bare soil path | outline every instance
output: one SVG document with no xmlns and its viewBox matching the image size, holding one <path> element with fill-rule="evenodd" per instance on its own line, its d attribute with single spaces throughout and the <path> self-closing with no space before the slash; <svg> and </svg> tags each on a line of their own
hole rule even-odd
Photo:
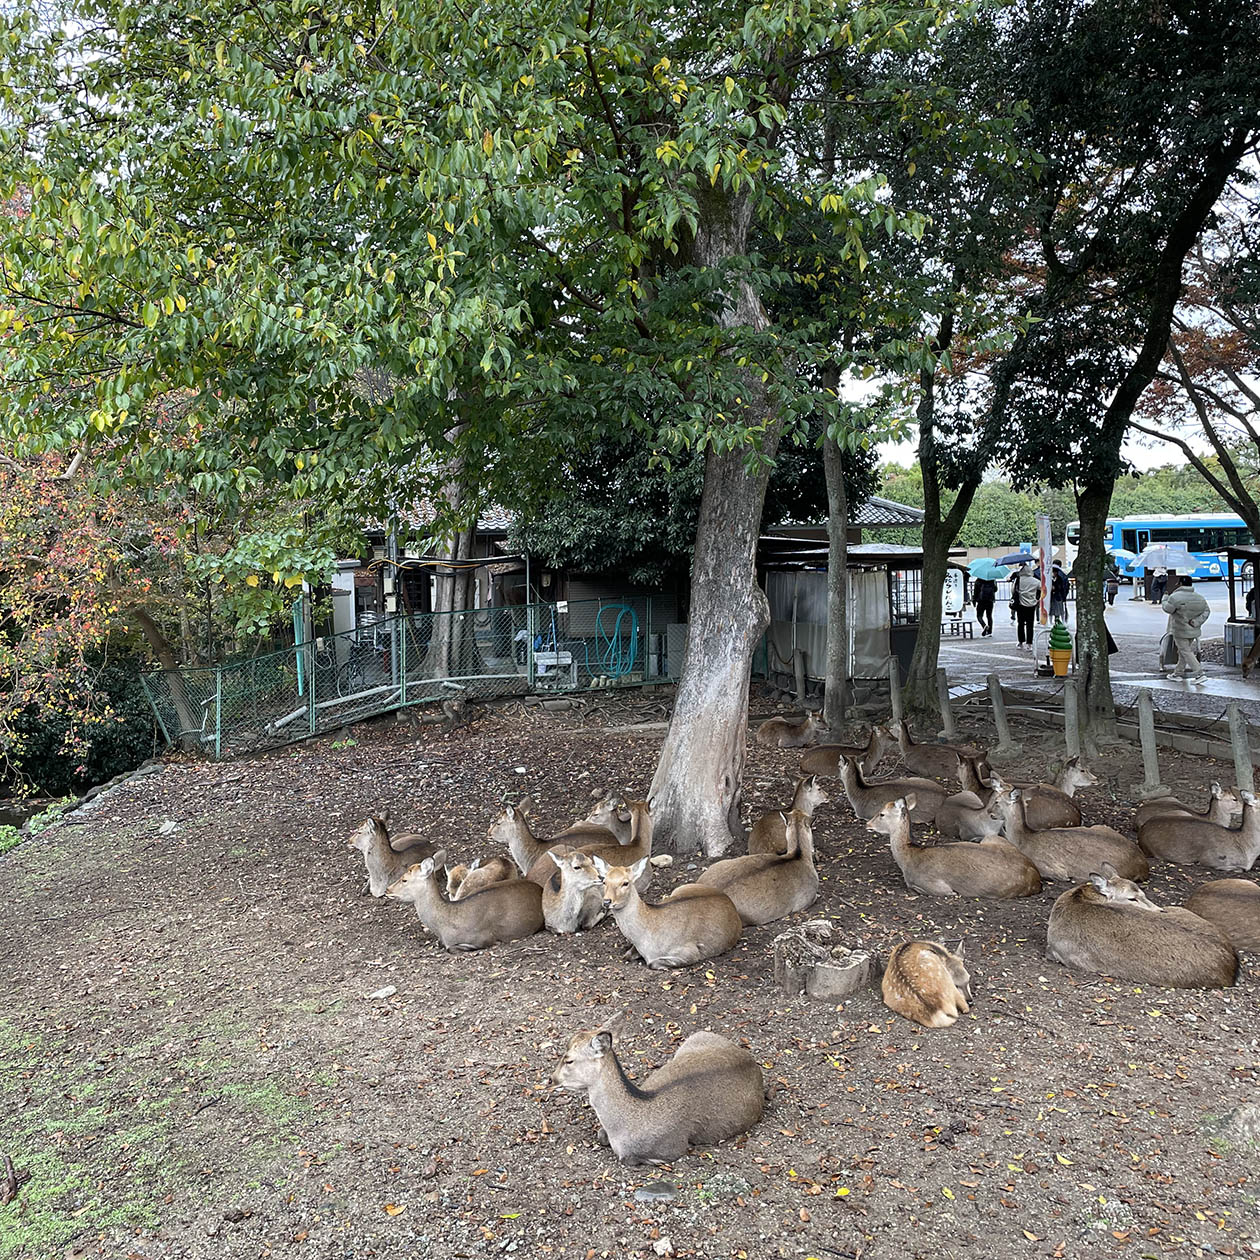
<svg viewBox="0 0 1260 1260">
<path fill-rule="evenodd" d="M 819 808 L 816 831 L 823 896 L 797 919 L 831 916 L 846 942 L 882 950 L 908 936 L 966 938 L 975 991 L 973 1011 L 952 1030 L 932 1033 L 890 1015 L 873 990 L 840 1007 L 787 998 L 773 988 L 770 943 L 785 922 L 747 930 L 738 949 L 706 966 L 666 975 L 623 960 L 612 923 L 578 937 L 542 936 L 474 956 L 441 953 L 407 907 L 365 897 L 361 862 L 344 838 L 367 813 L 389 808 L 399 823 L 448 841 L 454 861 L 488 853 L 485 830 L 500 801 L 532 792 L 544 831 L 582 813 L 593 789 L 647 790 L 661 732 L 606 733 L 607 716 L 492 714 L 449 735 L 386 724 L 355 731 L 356 743 L 327 741 L 231 764 L 172 763 L 0 858 L 0 1149 L 27 1178 L 0 1214 L 0 1260 L 103 1256 L 122 1260 L 501 1256 L 924 1257 L 1247 1255 L 1260 1253 L 1260 1150 L 1227 1127 L 1260 1101 L 1260 956 L 1245 955 L 1241 984 L 1222 993 L 1156 990 L 1068 971 L 1044 959 L 1044 925 L 1059 885 L 1021 902 L 927 899 L 907 892 L 886 850 L 840 802 Z M 630 1073 L 642 1076 L 697 1027 L 746 1042 L 774 1090 L 763 1121 L 748 1137 L 659 1170 L 622 1167 L 596 1142 L 593 1113 L 546 1083 L 569 1034 L 623 1007 L 630 1013 L 619 1048 Z M 1126 826 L 1140 769 L 1128 747 L 1102 768 L 1108 786 L 1088 796 L 1087 820 Z M 748 797 L 755 808 L 786 804 L 797 754 L 751 747 Z M 1228 767 L 1166 757 L 1164 778 L 1197 797 Z M 1204 876 L 1160 864 L 1148 887 L 1157 902 L 1180 902 Z M 679 863 L 657 874 L 652 897 L 695 874 Z M 1048 756 L 1030 730 L 1026 775 Z"/>
</svg>

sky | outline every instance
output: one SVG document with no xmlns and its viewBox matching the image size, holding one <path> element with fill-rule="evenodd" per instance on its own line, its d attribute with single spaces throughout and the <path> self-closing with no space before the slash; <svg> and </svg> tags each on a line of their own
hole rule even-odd
<svg viewBox="0 0 1260 1260">
<path fill-rule="evenodd" d="M 1124 444 L 1123 454 L 1138 473 L 1169 464 L 1184 464 L 1185 458 L 1179 450 L 1171 445 L 1144 438 L 1140 442 L 1130 437 Z M 917 450 L 913 440 L 894 443 L 883 443 L 878 448 L 881 461 L 907 466 L 917 461 Z M 1197 447 L 1201 444 L 1190 438 L 1190 445 Z"/>
</svg>

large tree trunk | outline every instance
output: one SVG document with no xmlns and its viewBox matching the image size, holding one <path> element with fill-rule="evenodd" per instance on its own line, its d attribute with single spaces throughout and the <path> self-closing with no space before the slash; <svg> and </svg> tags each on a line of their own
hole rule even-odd
<svg viewBox="0 0 1260 1260">
<path fill-rule="evenodd" d="M 838 443 L 829 436 L 824 438 L 823 453 L 828 503 L 828 536 L 827 629 L 823 718 L 829 731 L 837 737 L 846 719 L 849 685 L 849 644 L 847 559 L 848 503 L 844 474 L 843 453 Z"/>
<path fill-rule="evenodd" d="M 769 469 L 762 464 L 750 472 L 742 449 L 708 451 L 693 563 L 687 653 L 671 720 L 650 791 L 656 839 L 680 854 L 700 849 L 711 858 L 723 853 L 741 832 L 740 811 L 751 659 L 770 618 L 766 598 L 756 583 L 755 556 Z M 715 189 L 702 199 L 693 255 L 699 265 L 728 272 L 729 261 L 745 254 L 753 209 L 744 198 Z M 783 420 L 771 414 L 759 370 L 749 369 L 741 394 L 746 424 L 762 428 L 761 450 L 771 460 L 776 453 Z M 720 318 L 723 327 L 765 329 L 768 320 L 756 293 L 743 279 L 731 279 Z"/>
<path fill-rule="evenodd" d="M 1077 502 L 1080 525 L 1079 551 L 1075 566 L 1077 617 L 1076 644 L 1076 678 L 1084 683 L 1084 708 L 1082 728 L 1090 742 L 1115 736 L 1115 717 L 1109 670 L 1104 609 L 1105 528 L 1114 482 L 1087 483 L 1078 491 Z"/>
</svg>

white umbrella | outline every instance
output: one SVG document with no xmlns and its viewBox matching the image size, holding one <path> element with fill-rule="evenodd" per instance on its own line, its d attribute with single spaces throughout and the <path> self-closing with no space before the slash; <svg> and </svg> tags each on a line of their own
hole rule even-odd
<svg viewBox="0 0 1260 1260">
<path fill-rule="evenodd" d="M 1124 562 L 1129 562 L 1137 559 L 1137 553 L 1123 548 L 1109 548 L 1106 553 L 1110 558 Z"/>
<path fill-rule="evenodd" d="M 1164 544 L 1148 546 L 1128 564 L 1130 569 L 1163 568 L 1175 570 L 1179 573 L 1193 574 L 1198 569 L 1198 560 L 1183 547 Z"/>
</svg>

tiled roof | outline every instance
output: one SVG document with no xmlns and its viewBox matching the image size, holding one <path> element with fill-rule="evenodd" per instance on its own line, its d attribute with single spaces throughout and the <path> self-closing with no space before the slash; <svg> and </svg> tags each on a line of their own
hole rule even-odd
<svg viewBox="0 0 1260 1260">
<path fill-rule="evenodd" d="M 863 527 L 911 527 L 921 525 L 924 519 L 924 510 L 873 496 L 851 513 L 850 524 Z"/>
</svg>

